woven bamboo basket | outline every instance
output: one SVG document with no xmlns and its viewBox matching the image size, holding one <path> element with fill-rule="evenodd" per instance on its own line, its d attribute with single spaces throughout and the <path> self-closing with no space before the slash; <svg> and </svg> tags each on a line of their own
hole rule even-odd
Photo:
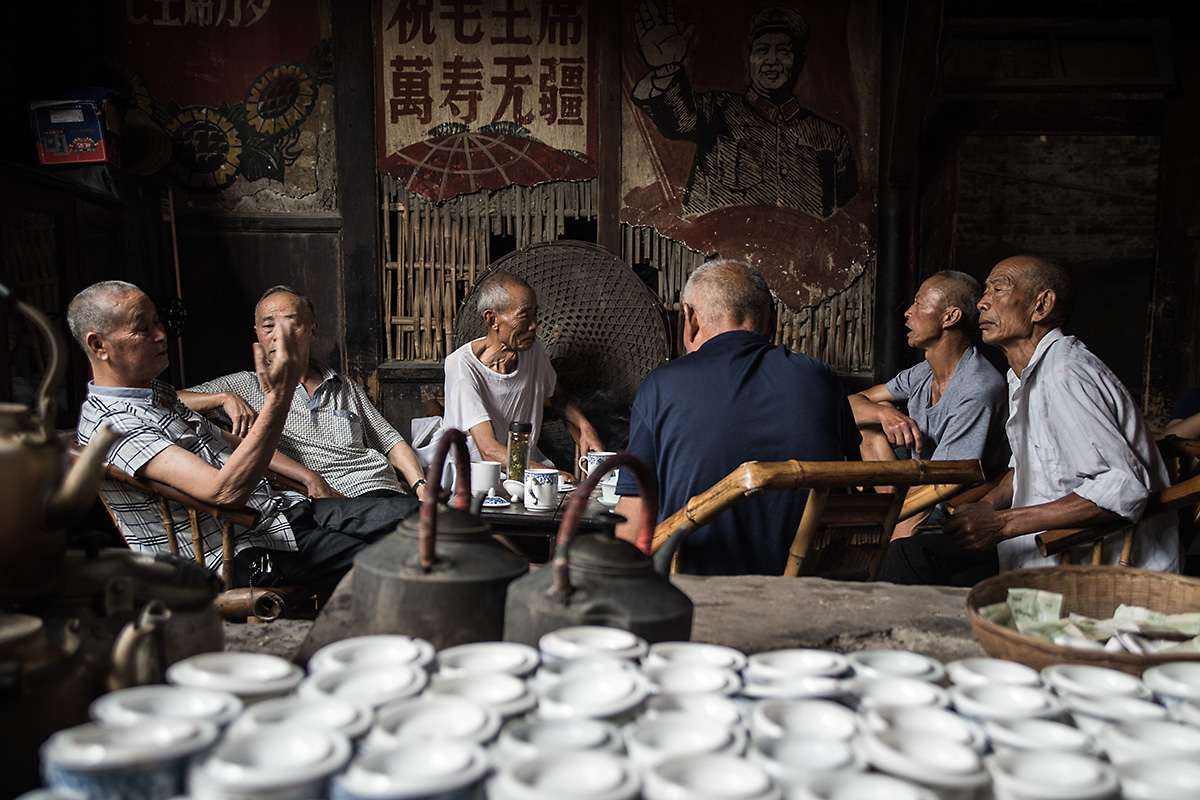
<svg viewBox="0 0 1200 800">
<path fill-rule="evenodd" d="M 535 244 L 498 259 L 481 274 L 464 299 L 456 316 L 454 338 L 456 347 L 486 334 L 486 329 L 474 306 L 481 281 L 498 271 L 507 271 L 526 281 L 536 293 L 539 305 L 538 333 L 563 385 L 579 397 L 599 391 L 608 394 L 616 404 L 630 406 L 644 376 L 669 358 L 668 326 L 660 303 L 629 266 L 603 248 L 583 242 L 559 241 Z"/>
<path fill-rule="evenodd" d="M 979 641 L 989 655 L 1019 662 L 1039 670 L 1052 664 L 1067 663 L 1103 666 L 1138 675 L 1151 666 L 1171 661 L 1198 661 L 1198 655 L 1140 655 L 1095 651 L 1056 645 L 988 621 L 977 612 L 979 608 L 1006 600 L 1009 588 L 1033 588 L 1063 594 L 1062 615 L 1073 612 L 1100 619 L 1109 619 L 1120 604 L 1141 606 L 1167 614 L 1200 611 L 1200 579 L 1134 568 L 1082 565 L 1067 566 L 1014 570 L 979 582 L 968 594 L 966 603 L 968 616 Z"/>
</svg>

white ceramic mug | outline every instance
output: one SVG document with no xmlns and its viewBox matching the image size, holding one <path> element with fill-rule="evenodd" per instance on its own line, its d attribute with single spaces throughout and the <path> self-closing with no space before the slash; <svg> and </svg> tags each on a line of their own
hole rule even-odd
<svg viewBox="0 0 1200 800">
<path fill-rule="evenodd" d="M 552 511 L 557 507 L 558 497 L 558 471 L 554 469 L 545 469 L 533 468 L 525 470 L 524 499 L 524 505 L 528 510 L 541 511 Z"/>
<path fill-rule="evenodd" d="M 599 464 L 608 458 L 617 454 L 612 451 L 591 451 L 580 457 L 578 461 L 580 469 L 583 470 L 585 476 L 590 474 Z"/>
<path fill-rule="evenodd" d="M 478 494 L 487 495 L 498 491 L 501 463 L 494 461 L 481 461 L 471 463 L 471 493 L 474 495 Z"/>
</svg>

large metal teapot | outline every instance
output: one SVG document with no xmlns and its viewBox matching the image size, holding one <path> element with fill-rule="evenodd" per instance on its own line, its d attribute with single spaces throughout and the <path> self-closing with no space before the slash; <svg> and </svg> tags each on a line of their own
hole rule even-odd
<svg viewBox="0 0 1200 800">
<path fill-rule="evenodd" d="M 504 627 L 504 639 L 536 646 L 543 635 L 569 625 L 603 625 L 628 630 L 652 642 L 690 639 L 693 610 L 692 601 L 665 577 L 671 554 L 661 547 L 655 563 L 647 554 L 652 539 L 657 507 L 655 483 L 644 463 L 625 451 L 604 460 L 576 490 L 560 525 L 552 568 L 536 570 L 509 586 Z M 637 547 L 614 536 L 614 526 L 624 519 L 613 514 L 608 529 L 576 536 L 576 528 L 589 496 L 604 475 L 618 467 L 631 469 L 639 481 L 643 506 Z"/>
<path fill-rule="evenodd" d="M 354 560 L 352 603 L 352 634 L 397 633 L 428 640 L 437 648 L 471 642 L 501 639 L 506 591 L 511 581 L 528 571 L 528 562 L 492 538 L 490 526 L 469 512 L 470 500 L 469 456 L 463 432 L 451 428 L 443 435 L 425 478 L 435 491 L 427 495 L 416 523 L 410 515 L 393 533 L 360 552 Z M 438 505 L 444 460 L 452 442 L 458 454 L 455 509 Z"/>
<path fill-rule="evenodd" d="M 106 456 L 112 445 L 121 435 L 106 427 L 96 433 L 82 457 L 68 468 L 69 460 L 55 433 L 56 394 L 65 370 L 62 338 L 40 311 L 15 297 L 0 283 L 0 295 L 28 319 L 48 340 L 49 365 L 39 387 L 37 413 L 22 404 L 0 402 L 0 497 L 0 605 L 48 594 L 55 589 L 66 548 L 66 524 L 83 517 L 94 503 Z"/>
</svg>

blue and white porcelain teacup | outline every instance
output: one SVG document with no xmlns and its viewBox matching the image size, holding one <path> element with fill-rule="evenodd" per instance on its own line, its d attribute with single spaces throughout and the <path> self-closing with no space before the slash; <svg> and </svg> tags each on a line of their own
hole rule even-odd
<svg viewBox="0 0 1200 800">
<path fill-rule="evenodd" d="M 534 468 L 525 470 L 524 502 L 526 509 L 537 511 L 552 511 L 557 507 L 558 499 L 558 471 L 554 469 L 544 469 Z"/>
</svg>

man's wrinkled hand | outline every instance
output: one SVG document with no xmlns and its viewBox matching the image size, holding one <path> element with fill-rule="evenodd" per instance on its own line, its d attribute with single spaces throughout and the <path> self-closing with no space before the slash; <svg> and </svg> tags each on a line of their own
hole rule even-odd
<svg viewBox="0 0 1200 800">
<path fill-rule="evenodd" d="M 983 549 L 994 545 L 1007 538 L 1004 529 L 1003 518 L 990 502 L 983 501 L 961 505 L 955 509 L 954 514 L 943 524 L 943 532 L 963 546 L 972 549 Z"/>
<path fill-rule="evenodd" d="M 577 445 L 581 453 L 596 452 L 604 452 L 605 448 L 603 444 L 599 439 L 594 430 L 589 431 L 581 431 Z"/>
<path fill-rule="evenodd" d="M 883 404 L 880 414 L 880 426 L 891 445 L 905 447 L 917 454 L 921 452 L 922 438 L 921 433 L 916 422 L 908 416 L 889 406 Z"/>
<path fill-rule="evenodd" d="M 312 477 L 305 481 L 307 495 L 311 498 L 333 498 L 342 497 L 343 495 L 332 488 L 328 484 L 319 474 L 314 473 Z"/>
<path fill-rule="evenodd" d="M 257 417 L 257 413 L 244 399 L 232 392 L 224 392 L 222 396 L 222 409 L 229 418 L 231 423 L 231 433 L 243 438 L 247 435 Z"/>
</svg>

